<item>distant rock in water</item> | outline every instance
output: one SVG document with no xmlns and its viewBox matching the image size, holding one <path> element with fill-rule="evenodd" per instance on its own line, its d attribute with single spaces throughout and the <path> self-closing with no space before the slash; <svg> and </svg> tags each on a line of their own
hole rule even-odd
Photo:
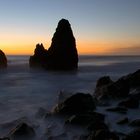
<svg viewBox="0 0 140 140">
<path fill-rule="evenodd" d="M 78 55 L 76 47 L 76 43 L 69 21 L 65 19 L 61 19 L 59 22 L 53 37 L 51 45 L 47 52 L 41 43 L 41 45 L 38 44 L 36 47 L 35 53 L 34 55 L 30 57 L 30 66 L 32 67 L 37 66 L 41 66 L 46 69 L 51 70 L 73 70 L 78 68 Z"/>
<path fill-rule="evenodd" d="M 7 66 L 7 60 L 6 56 L 2 50 L 0 50 L 0 68 L 6 68 Z"/>
<path fill-rule="evenodd" d="M 47 56 L 47 51 L 44 47 L 43 44 L 38 44 L 37 43 L 36 48 L 34 52 L 34 55 L 30 57 L 29 61 L 30 67 L 42 67 L 46 64 L 43 63 L 45 63 L 45 59 Z"/>
</svg>

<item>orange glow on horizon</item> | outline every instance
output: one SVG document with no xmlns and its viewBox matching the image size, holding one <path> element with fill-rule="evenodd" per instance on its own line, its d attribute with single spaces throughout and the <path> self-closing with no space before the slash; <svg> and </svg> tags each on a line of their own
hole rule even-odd
<svg viewBox="0 0 140 140">
<path fill-rule="evenodd" d="M 131 54 L 131 51 L 133 47 L 131 47 L 127 44 L 121 43 L 123 44 L 111 43 L 103 43 L 103 41 L 99 42 L 82 41 L 78 40 L 76 44 L 78 52 L 78 54 L 87 55 L 92 55 L 90 54 L 97 55 L 106 55 L 115 54 L 115 50 L 118 55 L 120 51 L 122 55 L 124 50 L 125 52 L 128 47 L 131 50 L 127 53 Z M 37 43 L 43 43 L 44 46 L 47 50 L 52 42 L 47 43 L 42 41 L 43 42 L 38 42 L 35 40 L 41 40 L 40 38 L 38 39 L 31 39 L 36 41 L 30 41 L 31 38 L 23 39 L 20 38 L 18 41 L 14 42 L 13 37 L 12 39 L 6 42 L 5 40 L 1 41 L 0 42 L 0 49 L 3 50 L 6 55 L 32 55 L 34 54 L 34 50 Z M 135 47 L 137 50 L 132 54 L 139 53 L 140 53 L 140 51 Z M 133 44 L 132 46 L 134 46 Z"/>
</svg>

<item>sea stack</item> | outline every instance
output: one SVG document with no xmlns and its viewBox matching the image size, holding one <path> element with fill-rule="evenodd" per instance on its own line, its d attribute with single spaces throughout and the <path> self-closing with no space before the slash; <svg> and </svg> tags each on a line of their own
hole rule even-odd
<svg viewBox="0 0 140 140">
<path fill-rule="evenodd" d="M 78 55 L 76 47 L 76 42 L 72 31 L 71 26 L 68 20 L 64 19 L 61 19 L 58 24 L 56 31 L 53 36 L 52 41 L 50 48 L 46 51 L 45 49 L 38 55 L 34 54 L 34 56 L 30 57 L 30 66 L 33 67 L 36 62 L 38 63 L 44 68 L 48 70 L 74 70 L 78 68 Z M 38 60 L 39 58 L 39 62 Z"/>
<path fill-rule="evenodd" d="M 0 50 L 0 68 L 6 68 L 7 66 L 7 60 L 6 56 L 2 50 Z"/>
</svg>

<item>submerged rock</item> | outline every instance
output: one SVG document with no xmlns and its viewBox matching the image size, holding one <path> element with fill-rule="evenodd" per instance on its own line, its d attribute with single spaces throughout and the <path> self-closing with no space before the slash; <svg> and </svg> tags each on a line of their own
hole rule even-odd
<svg viewBox="0 0 140 140">
<path fill-rule="evenodd" d="M 73 70 L 78 68 L 78 55 L 76 47 L 76 43 L 69 21 L 65 19 L 61 19 L 59 22 L 53 37 L 52 40 L 52 42 L 50 47 L 47 52 L 42 46 L 44 45 L 37 46 L 36 50 L 34 55 L 30 57 L 30 61 L 29 62 L 31 67 L 38 66 L 40 66 L 48 70 Z"/>
<path fill-rule="evenodd" d="M 2 50 L 0 50 L 0 68 L 6 68 L 7 66 L 7 60 L 6 56 Z"/>
<path fill-rule="evenodd" d="M 73 116 L 73 114 L 86 113 L 91 112 L 96 109 L 95 103 L 93 97 L 89 94 L 79 93 L 77 93 L 73 95 L 68 98 L 61 103 L 56 106 L 54 110 L 54 113 L 68 114 L 72 114 Z"/>
</svg>

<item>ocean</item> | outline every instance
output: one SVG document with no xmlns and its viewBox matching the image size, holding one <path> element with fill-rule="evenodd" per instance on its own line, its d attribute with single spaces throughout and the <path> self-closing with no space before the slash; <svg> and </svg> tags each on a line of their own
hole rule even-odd
<svg viewBox="0 0 140 140">
<path fill-rule="evenodd" d="M 38 119 L 36 116 L 37 112 L 42 108 L 49 112 L 50 112 L 55 105 L 61 100 L 69 95 L 77 92 L 81 92 L 93 94 L 96 85 L 96 81 L 102 76 L 110 76 L 113 80 L 117 80 L 120 76 L 126 75 L 135 71 L 140 68 L 140 56 L 101 56 L 83 55 L 79 57 L 79 66 L 78 71 L 69 71 L 64 72 L 48 71 L 40 69 L 31 69 L 28 64 L 29 56 L 7 56 L 8 61 L 8 65 L 7 69 L 0 70 L 0 137 L 7 135 L 11 129 L 15 125 L 11 123 L 18 119 L 23 118 L 27 120 L 35 126 L 36 134 L 37 132 L 36 140 L 46 140 L 44 135 L 45 135 L 46 128 L 50 127 L 51 131 L 51 135 L 56 136 L 63 134 L 64 130 L 67 134 L 67 136 L 64 136 L 60 139 L 72 140 L 74 136 L 79 136 L 81 132 L 76 132 L 79 130 L 71 131 L 67 132 L 62 126 L 61 121 L 56 121 L 56 119 L 45 119 L 45 124 L 43 119 Z M 64 93 L 63 97 L 60 97 L 59 94 L 61 91 Z M 5 128 L 5 124 L 10 124 Z"/>
</svg>

